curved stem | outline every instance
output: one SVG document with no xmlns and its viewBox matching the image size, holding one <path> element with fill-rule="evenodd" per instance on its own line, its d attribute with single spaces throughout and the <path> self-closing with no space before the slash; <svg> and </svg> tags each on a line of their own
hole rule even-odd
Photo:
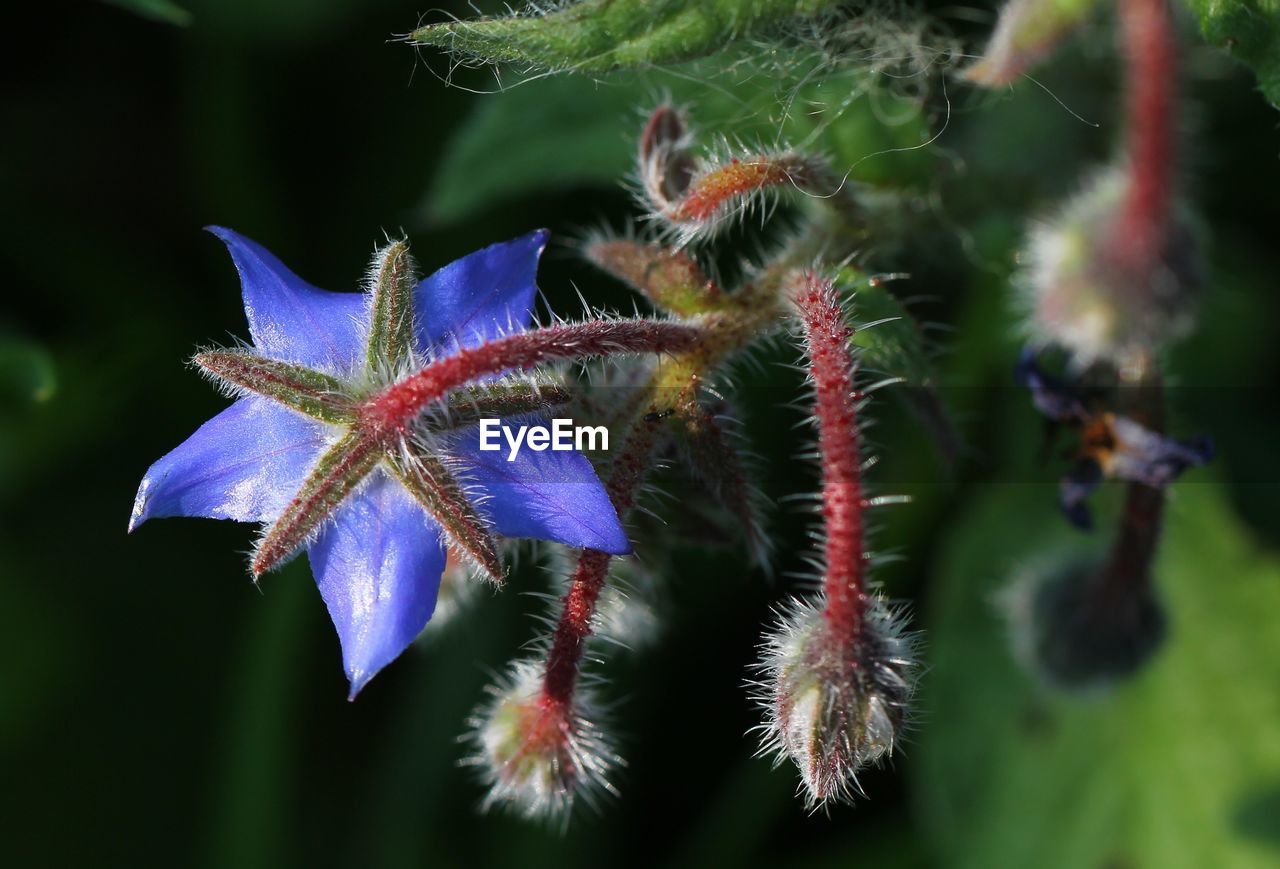
<svg viewBox="0 0 1280 869">
<path fill-rule="evenodd" d="M 454 354 L 434 362 L 368 399 L 361 407 L 362 423 L 377 436 L 402 435 L 430 403 L 441 398 L 448 392 L 480 378 L 512 369 L 525 369 L 550 362 L 638 352 L 660 353 L 687 350 L 697 344 L 702 333 L 698 328 L 673 322 L 641 319 L 588 321 L 521 332 L 462 349 Z"/>
</svg>

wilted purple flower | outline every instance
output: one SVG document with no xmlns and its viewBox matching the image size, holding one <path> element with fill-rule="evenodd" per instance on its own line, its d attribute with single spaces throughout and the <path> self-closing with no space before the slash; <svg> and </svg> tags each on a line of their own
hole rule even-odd
<svg viewBox="0 0 1280 869">
<path fill-rule="evenodd" d="M 493 536 L 531 537 L 623 555 L 631 550 L 612 503 L 588 461 L 575 451 L 522 451 L 516 456 L 479 449 L 477 418 L 531 415 L 564 398 L 528 377 L 499 376 L 452 393 L 421 417 L 412 430 L 391 438 L 370 426 L 364 411 L 385 388 L 429 362 L 527 327 L 533 312 L 536 266 L 548 234 L 543 230 L 472 253 L 417 282 L 405 242 L 393 242 L 376 253 L 365 294 L 326 292 L 303 282 L 264 248 L 227 229 L 210 230 L 226 243 L 240 274 L 253 347 L 203 352 L 194 361 L 239 398 L 148 470 L 140 486 L 129 525 L 131 531 L 151 517 L 193 516 L 263 523 L 267 529 L 254 551 L 253 572 L 257 576 L 304 549 L 339 636 L 352 696 L 411 642 L 433 615 L 448 543 L 470 563 L 498 579 L 503 571 Z"/>
<path fill-rule="evenodd" d="M 1128 417 L 1093 408 L 1084 393 L 1066 381 L 1046 373 L 1040 367 L 1033 350 L 1025 350 L 1016 369 L 1017 380 L 1029 389 L 1036 408 L 1052 421 L 1070 426 L 1080 431 L 1080 442 L 1075 462 L 1070 472 L 1060 480 L 1059 500 L 1062 510 L 1072 524 L 1086 530 L 1092 528 L 1092 519 L 1086 503 L 1087 497 L 1106 479 L 1130 481 L 1158 489 L 1164 489 L 1186 470 L 1207 463 L 1213 456 L 1212 442 L 1203 437 L 1182 441 L 1166 437 Z"/>
</svg>

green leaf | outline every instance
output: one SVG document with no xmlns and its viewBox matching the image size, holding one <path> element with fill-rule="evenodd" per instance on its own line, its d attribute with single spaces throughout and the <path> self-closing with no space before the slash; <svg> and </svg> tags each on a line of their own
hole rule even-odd
<svg viewBox="0 0 1280 869">
<path fill-rule="evenodd" d="M 752 37 L 791 18 L 815 14 L 837 5 L 837 0 L 586 0 L 540 15 L 525 15 L 446 22 L 421 27 L 410 34 L 412 43 L 442 47 L 457 57 L 488 63 L 508 63 L 540 69 L 593 73 L 679 62 L 710 54 L 735 41 Z"/>
<path fill-rule="evenodd" d="M 1198 19 L 1201 30 L 1207 41 L 1226 50 L 1251 68 L 1257 76 L 1261 90 L 1273 106 L 1280 108 L 1280 0 L 1188 0 Z"/>
<path fill-rule="evenodd" d="M 1105 536 L 1089 541 L 1067 527 L 1056 514 L 1052 486 L 1004 486 L 970 509 L 941 553 L 941 570 L 927 611 L 931 670 L 921 696 L 924 727 L 913 759 L 927 831 L 950 866 L 1006 866 L 1259 867 L 1280 861 L 1280 707 L 1280 558 L 1258 550 L 1231 512 L 1220 490 L 1209 484 L 1183 484 L 1175 493 L 1156 570 L 1157 583 L 1171 622 L 1170 634 L 1154 661 L 1131 680 L 1100 696 L 1069 698 L 1045 693 L 1013 662 L 1006 627 L 992 602 L 1015 567 L 1107 545 Z"/>
<path fill-rule="evenodd" d="M 648 100 L 648 93 L 636 83 L 625 84 L 601 83 L 585 79 L 566 77 L 533 81 L 483 99 L 449 143 L 423 207 L 427 219 L 434 223 L 452 223 L 472 216 L 479 210 L 507 199 L 558 188 L 584 185 L 619 186 L 627 173 L 635 147 L 628 123 L 632 121 L 638 136 L 641 119 L 634 109 Z"/>
<path fill-rule="evenodd" d="M 851 99 L 837 88 L 805 86 L 783 105 L 789 84 L 755 66 L 730 91 L 702 80 L 712 72 L 699 63 L 684 77 L 659 71 L 603 81 L 574 77 L 540 78 L 484 98 L 450 141 L 421 208 L 425 220 L 438 225 L 465 220 L 494 205 L 518 197 L 581 186 L 620 188 L 631 174 L 645 111 L 657 103 L 664 90 L 676 104 L 691 104 L 693 125 L 703 146 L 712 146 L 716 133 L 729 130 L 744 141 L 773 142 L 781 129 L 784 142 L 803 143 L 807 151 L 831 154 L 838 175 L 850 170 L 850 179 L 876 184 L 922 186 L 934 177 L 935 154 L 921 147 L 931 136 L 923 111 L 909 98 L 887 94 Z"/>
<path fill-rule="evenodd" d="M 46 402 L 53 396 L 57 385 L 57 378 L 53 360 L 48 351 L 38 344 L 22 338 L 0 338 L 0 399 L 7 403 L 14 399 L 23 402 Z"/>
<path fill-rule="evenodd" d="M 169 0 L 104 0 L 109 3 L 128 10 L 142 17 L 182 27 L 188 26 L 192 20 L 191 13 Z"/>
</svg>

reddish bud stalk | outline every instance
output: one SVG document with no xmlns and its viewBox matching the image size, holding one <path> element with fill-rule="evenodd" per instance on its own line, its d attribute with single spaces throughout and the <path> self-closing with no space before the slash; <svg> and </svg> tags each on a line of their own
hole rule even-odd
<svg viewBox="0 0 1280 869">
<path fill-rule="evenodd" d="M 631 319 L 627 320 L 599 320 L 520 332 L 468 348 L 435 362 L 368 399 L 361 407 L 362 423 L 376 436 L 383 439 L 404 434 L 418 415 L 430 404 L 452 390 L 483 377 L 511 369 L 526 369 L 554 361 L 641 352 L 678 352 L 692 348 L 700 340 L 701 330 L 673 322 Z"/>
<path fill-rule="evenodd" d="M 1170 220 L 1174 183 L 1174 125 L 1177 69 L 1177 44 L 1173 21 L 1167 0 L 1120 0 L 1119 9 L 1126 55 L 1126 132 L 1130 179 L 1121 218 L 1119 240 L 1138 268 L 1152 267 L 1162 252 Z"/>
<path fill-rule="evenodd" d="M 857 405 L 860 397 L 853 383 L 855 365 L 849 341 L 853 334 L 832 283 L 807 272 L 793 298 L 801 318 L 815 395 L 815 412 L 819 429 L 819 450 L 821 459 L 823 512 L 825 532 L 825 616 L 834 633 L 852 646 L 859 641 L 866 604 L 863 510 L 865 506 L 861 482 L 861 459 L 858 446 Z"/>
<path fill-rule="evenodd" d="M 1151 572 L 1161 529 L 1165 496 L 1164 491 L 1136 482 L 1130 482 L 1127 487 L 1125 503 L 1118 534 L 1105 567 L 1103 579 L 1104 600 L 1099 603 L 1106 606 L 1117 600 L 1131 599 L 1135 588 L 1143 586 L 1151 581 Z M 1154 371 L 1148 371 L 1144 383 L 1138 388 L 1125 391 L 1130 403 L 1129 413 L 1153 431 L 1164 431 L 1164 395 L 1161 377 Z"/>
<path fill-rule="evenodd" d="M 596 550 L 586 550 L 582 554 L 570 579 L 570 587 L 562 599 L 562 610 L 554 633 L 545 671 L 542 703 L 546 706 L 566 708 L 572 701 L 585 644 L 591 633 L 590 624 L 607 577 L 611 556 Z M 620 516 L 625 516 L 633 504 L 636 492 L 642 482 L 655 441 L 657 421 L 641 420 L 633 430 L 624 448 L 614 460 L 607 486 L 611 498 Z"/>
</svg>

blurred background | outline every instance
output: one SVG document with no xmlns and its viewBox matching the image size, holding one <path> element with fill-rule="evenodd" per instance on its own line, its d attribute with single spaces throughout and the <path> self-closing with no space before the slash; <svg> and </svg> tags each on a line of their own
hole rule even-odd
<svg viewBox="0 0 1280 869">
<path fill-rule="evenodd" d="M 665 92 L 706 110 L 714 133 L 778 125 L 754 100 L 778 101 L 769 76 L 623 75 L 605 81 L 548 78 L 496 94 L 492 72 L 461 70 L 446 88 L 447 61 L 396 42 L 426 10 L 397 0 L 188 0 L 181 16 L 162 3 L 39 6 L 0 58 L 0 266 L 0 789 L 5 801 L 0 857 L 6 865 L 397 866 L 1069 866 L 1280 866 L 1280 401 L 1280 245 L 1280 115 L 1256 93 L 1250 74 L 1188 36 L 1187 173 L 1212 268 L 1197 330 L 1168 359 L 1173 432 L 1213 436 L 1220 458 L 1177 485 L 1158 572 L 1172 632 L 1148 669 L 1105 695 L 1065 699 L 1041 689 L 1015 664 L 994 598 L 1022 564 L 1105 548 L 1118 492 L 1104 493 L 1098 533 L 1076 533 L 1057 516 L 1053 482 L 1063 467 L 1043 460 L 1041 421 L 1009 375 L 1018 347 L 1008 282 L 1027 220 L 1070 193 L 1115 142 L 1116 70 L 1106 18 L 1030 82 L 994 98 L 934 79 L 919 93 L 868 86 L 818 143 L 863 182 L 904 193 L 914 205 L 908 229 L 879 255 L 878 268 L 911 273 L 893 286 L 936 331 L 938 379 L 967 445 L 959 465 L 948 470 L 915 419 L 889 397 L 873 404 L 876 488 L 915 500 L 878 516 L 877 547 L 902 557 L 879 572 L 889 595 L 911 602 L 927 640 L 918 721 L 903 754 L 862 780 L 869 799 L 811 816 L 794 796 L 796 773 L 753 757 L 756 714 L 743 688 L 761 631 L 807 553 L 808 516 L 783 502 L 773 514 L 778 576 L 752 571 L 740 551 L 664 542 L 657 642 L 605 665 L 624 756 L 621 799 L 577 817 L 567 834 L 476 808 L 483 795 L 457 740 L 486 683 L 534 634 L 546 577 L 527 560 L 508 588 L 422 641 L 349 704 L 336 639 L 303 560 L 253 586 L 244 565 L 253 530 L 231 523 L 171 519 L 124 534 L 141 474 L 226 402 L 185 364 L 196 346 L 246 334 L 234 267 L 204 224 L 225 224 L 262 242 L 313 284 L 353 290 L 384 231 L 406 230 L 425 269 L 543 225 L 563 241 L 634 214 L 622 184 L 644 110 Z M 771 502 L 816 488 L 798 413 L 773 407 L 800 390 L 784 346 L 743 383 L 744 420 Z M 553 245 L 539 282 L 558 311 L 577 312 L 576 289 L 594 304 L 631 308 L 626 292 Z M 935 7 L 971 50 L 994 20 L 991 6 Z"/>
</svg>

